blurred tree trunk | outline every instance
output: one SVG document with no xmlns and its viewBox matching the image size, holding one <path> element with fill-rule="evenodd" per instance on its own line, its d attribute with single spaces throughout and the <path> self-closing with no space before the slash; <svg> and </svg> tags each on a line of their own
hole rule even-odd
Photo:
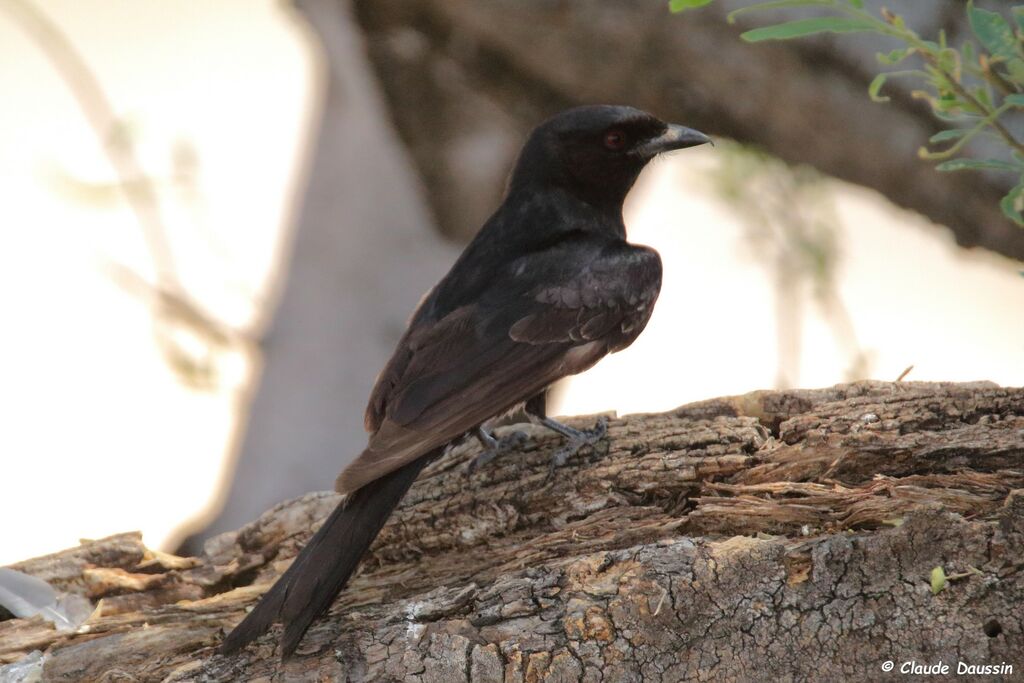
<svg viewBox="0 0 1024 683">
<path fill-rule="evenodd" d="M 361 418 L 372 383 L 399 337 L 418 299 L 442 274 L 455 255 L 433 227 L 412 168 L 390 125 L 358 33 L 345 5 L 332 0 L 299 0 L 295 5 L 312 28 L 321 48 L 324 89 L 311 145 L 308 178 L 281 278 L 281 295 L 262 343 L 262 364 L 239 439 L 230 490 L 219 517 L 188 546 L 195 550 L 199 539 L 240 526 L 283 499 L 329 486 L 342 466 L 366 445 Z"/>
<path fill-rule="evenodd" d="M 434 213 L 448 235 L 471 235 L 500 194 L 504 169 L 508 168 L 519 138 L 540 119 L 564 107 L 594 102 L 628 103 L 712 133 L 756 145 L 789 162 L 810 164 L 823 173 L 877 190 L 898 205 L 914 210 L 951 229 L 960 246 L 979 246 L 1016 259 L 1024 259 L 1024 232 L 1001 215 L 997 201 L 1012 183 L 1005 174 L 939 173 L 915 153 L 940 126 L 926 107 L 911 98 L 905 81 L 895 80 L 886 88 L 892 102 L 876 104 L 867 95 L 868 83 L 880 69 L 873 54 L 896 47 L 875 36 L 836 36 L 752 45 L 742 42 L 737 35 L 752 24 L 727 25 L 725 11 L 752 3 L 726 0 L 684 15 L 670 15 L 666 0 L 639 2 L 631 0 L 355 0 L 359 18 L 368 38 L 372 60 L 388 98 L 392 115 L 428 187 Z M 958 45 L 968 36 L 962 1 L 891 0 L 885 3 L 928 38 L 945 28 L 951 44 Z M 758 24 L 807 14 L 807 8 L 757 15 Z M 869 0 L 867 6 L 880 7 L 882 0 Z"/>
<path fill-rule="evenodd" d="M 46 681 L 118 680 L 173 681 L 482 681 L 885 680 L 883 662 L 1012 664 L 1018 677 L 1024 654 L 1024 390 L 974 384 L 864 382 L 825 389 L 754 393 L 691 404 L 670 412 L 613 419 L 599 453 L 580 453 L 552 478 L 547 464 L 559 438 L 532 427 L 529 444 L 468 476 L 464 469 L 478 452 L 475 440 L 453 450 L 424 471 L 327 617 L 312 625 L 294 659 L 281 663 L 274 651 L 279 629 L 231 658 L 212 654 L 223 633 L 286 567 L 313 528 L 341 499 L 335 494 L 311 494 L 278 506 L 250 525 L 212 540 L 201 558 L 150 555 L 136 535 L 124 534 L 14 566 L 66 590 L 103 600 L 81 633 L 58 633 L 40 618 L 0 621 L 0 663 L 16 661 L 35 648 L 45 652 L 41 673 Z M 950 577 L 934 593 L 930 577 L 938 566 Z"/>
</svg>

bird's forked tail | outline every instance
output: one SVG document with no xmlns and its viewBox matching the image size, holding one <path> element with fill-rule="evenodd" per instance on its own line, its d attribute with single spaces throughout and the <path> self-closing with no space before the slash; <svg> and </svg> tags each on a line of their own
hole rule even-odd
<svg viewBox="0 0 1024 683">
<path fill-rule="evenodd" d="M 422 470 L 438 453 L 432 452 L 352 492 L 337 506 L 283 574 L 248 615 L 229 633 L 220 646 L 219 653 L 226 654 L 235 652 L 268 630 L 274 621 L 280 620 L 285 625 L 281 641 L 282 657 L 290 656 L 313 621 L 330 606 L 393 511 Z"/>
</svg>

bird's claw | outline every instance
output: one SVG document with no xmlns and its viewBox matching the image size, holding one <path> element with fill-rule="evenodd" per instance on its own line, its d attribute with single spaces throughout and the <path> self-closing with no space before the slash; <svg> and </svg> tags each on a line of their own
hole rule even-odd
<svg viewBox="0 0 1024 683">
<path fill-rule="evenodd" d="M 528 439 L 528 435 L 521 431 L 515 431 L 496 439 L 488 433 L 489 440 L 480 439 L 486 446 L 485 450 L 468 464 L 467 474 L 471 474 L 499 457 L 524 445 Z"/>
<path fill-rule="evenodd" d="M 567 438 L 565 443 L 553 455 L 551 459 L 549 476 L 556 469 L 565 465 L 569 458 L 577 454 L 582 448 L 587 446 L 594 448 L 604 439 L 607 434 L 608 419 L 604 416 L 600 416 L 592 429 L 574 430 Z"/>
</svg>

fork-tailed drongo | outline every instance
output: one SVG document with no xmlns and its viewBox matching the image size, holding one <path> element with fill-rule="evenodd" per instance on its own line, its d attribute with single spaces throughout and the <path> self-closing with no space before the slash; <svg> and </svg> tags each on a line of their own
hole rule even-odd
<svg viewBox="0 0 1024 683">
<path fill-rule="evenodd" d="M 283 621 L 282 656 L 291 655 L 313 620 L 329 607 L 394 509 L 423 468 L 449 444 L 477 430 L 489 420 L 526 403 L 537 419 L 578 443 L 586 437 L 543 416 L 543 394 L 553 382 L 589 368 L 607 354 L 629 347 L 647 324 L 661 285 L 662 266 L 656 250 L 628 243 L 622 215 L 623 201 L 645 164 L 660 153 L 710 142 L 701 132 L 665 123 L 644 111 L 622 106 L 587 106 L 564 111 L 534 129 L 515 164 L 504 200 L 445 276 L 422 301 L 370 395 L 364 423 L 370 435 L 366 449 L 337 477 L 336 490 L 347 494 L 278 581 L 222 643 L 221 652 L 233 652 L 266 631 L 275 620 Z"/>
</svg>

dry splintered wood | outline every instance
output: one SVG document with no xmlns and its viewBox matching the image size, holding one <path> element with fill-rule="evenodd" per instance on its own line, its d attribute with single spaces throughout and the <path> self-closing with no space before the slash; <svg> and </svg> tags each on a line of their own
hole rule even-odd
<svg viewBox="0 0 1024 683">
<path fill-rule="evenodd" d="M 15 662 L 35 649 L 45 652 L 43 681 L 485 681 L 880 680 L 884 660 L 1012 665 L 1019 676 L 1024 663 L 1024 391 L 987 384 L 863 382 L 819 390 L 765 391 L 691 404 L 666 413 L 627 416 L 610 421 L 607 440 L 552 474 L 547 464 L 559 438 L 529 426 L 526 446 L 469 475 L 466 465 L 478 452 L 472 442 L 453 449 L 422 474 L 331 611 L 310 629 L 295 658 L 282 663 L 275 652 L 276 630 L 234 657 L 215 655 L 216 644 L 288 564 L 319 521 L 341 500 L 335 493 L 315 493 L 281 504 L 244 528 L 210 540 L 201 558 L 179 558 L 146 549 L 139 534 L 122 534 L 12 566 L 98 602 L 94 616 L 76 633 L 60 633 L 39 618 L 0 621 L 0 662 Z M 937 566 L 951 579 L 935 594 L 929 580 Z"/>
</svg>

